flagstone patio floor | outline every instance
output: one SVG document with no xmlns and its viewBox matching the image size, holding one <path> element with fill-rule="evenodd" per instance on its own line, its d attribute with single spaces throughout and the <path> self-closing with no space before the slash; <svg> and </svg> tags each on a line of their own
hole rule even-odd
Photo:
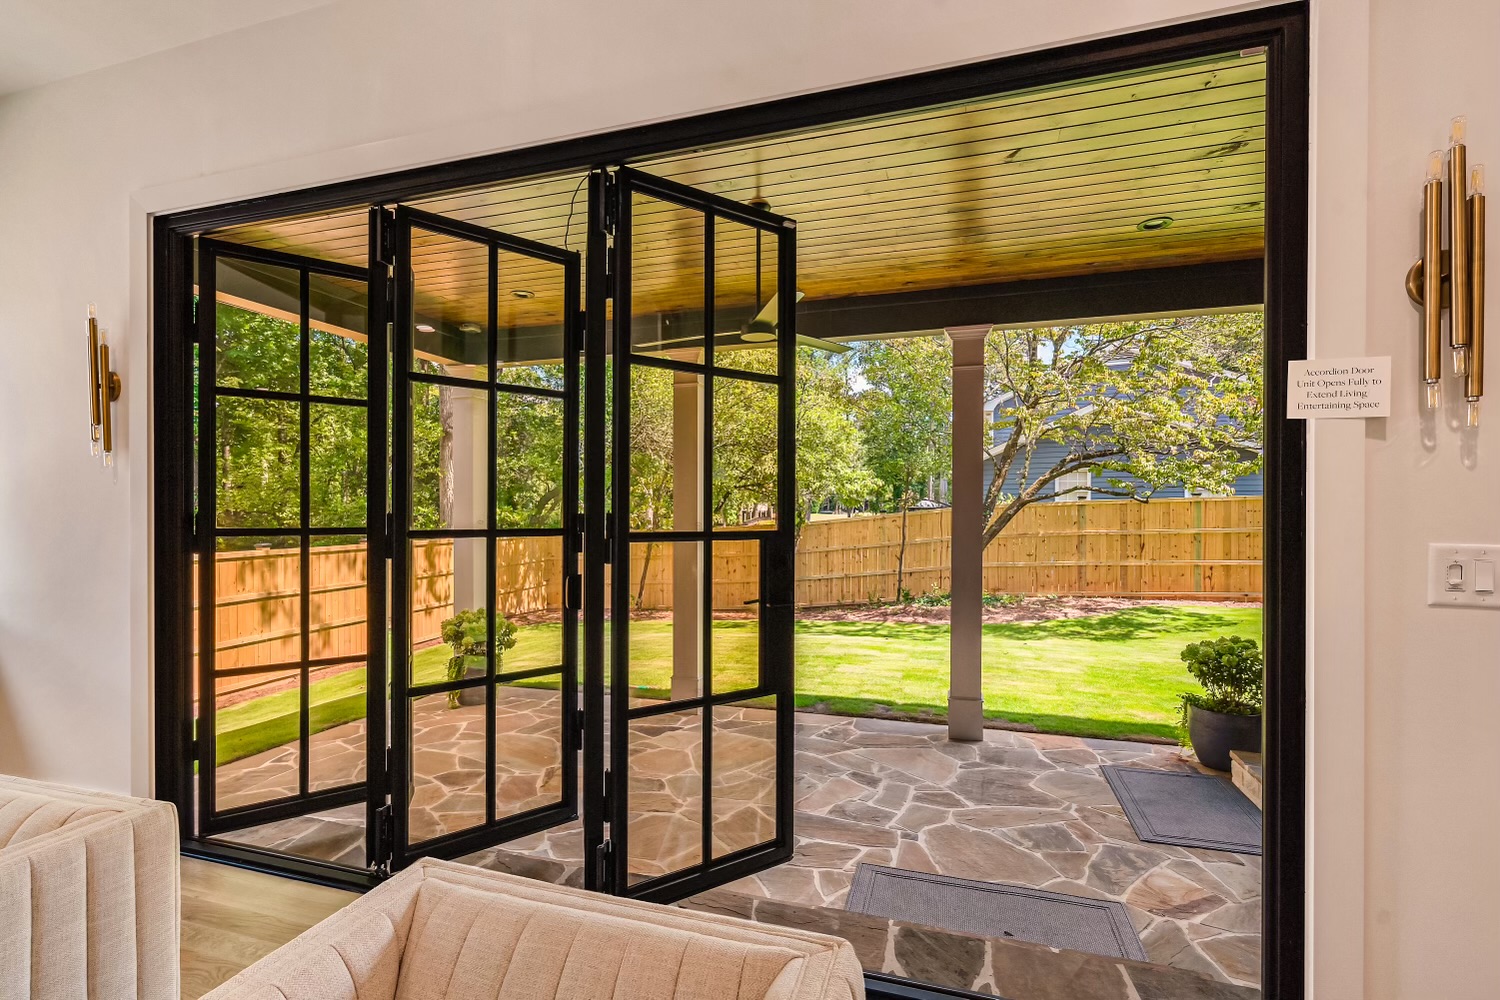
<svg viewBox="0 0 1500 1000">
<path fill-rule="evenodd" d="M 856 866 L 871 863 L 1121 901 L 1129 912 L 1151 962 L 1205 975 L 1225 984 L 1259 985 L 1262 862 L 1259 857 L 1140 842 L 1099 770 L 1105 764 L 1191 770 L 1176 747 L 987 729 L 983 743 L 949 742 L 942 726 L 902 721 L 799 714 L 797 726 L 795 852 L 791 862 L 726 885 L 743 896 L 842 910 Z M 633 865 L 645 875 L 696 860 L 699 801 L 692 778 L 700 762 L 684 726 L 663 724 L 633 742 L 633 796 L 642 799 L 631 828 L 656 832 L 632 838 Z M 428 834 L 470 825 L 483 809 L 483 709 L 448 709 L 445 700 L 415 712 L 419 752 L 412 830 Z M 506 755 L 497 782 L 497 808 L 517 811 L 554 798 L 561 778 L 554 693 L 531 692 L 506 699 L 496 728 L 518 753 Z M 716 750 L 714 790 L 732 801 L 719 824 L 733 849 L 767 834 L 769 815 L 765 721 L 748 708 L 722 720 L 743 737 L 725 769 Z M 363 805 L 240 831 L 225 839 L 360 866 L 364 863 Z M 219 768 L 219 785 L 240 800 L 260 801 L 296 785 L 294 750 L 281 748 Z M 499 854 L 522 852 L 542 865 L 578 866 L 583 856 L 582 832 L 574 822 L 462 860 L 513 869 Z M 351 723 L 314 736 L 313 760 L 343 761 L 351 781 L 363 772 L 363 724 Z"/>
</svg>

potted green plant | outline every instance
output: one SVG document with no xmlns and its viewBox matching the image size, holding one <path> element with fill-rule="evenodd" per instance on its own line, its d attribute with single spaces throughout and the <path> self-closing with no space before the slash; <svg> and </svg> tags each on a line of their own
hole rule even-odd
<svg viewBox="0 0 1500 1000">
<path fill-rule="evenodd" d="M 1189 644 L 1180 654 L 1189 672 L 1203 688 L 1202 692 L 1185 693 L 1181 696 L 1182 720 L 1199 761 L 1205 766 L 1216 770 L 1227 771 L 1231 768 L 1230 752 L 1234 750 L 1260 751 L 1264 663 L 1259 643 L 1248 637 L 1222 636 L 1210 640 Z"/>
<path fill-rule="evenodd" d="M 441 639 L 453 649 L 454 655 L 449 659 L 446 669 L 446 680 L 451 681 L 484 677 L 486 672 L 486 613 L 484 609 L 470 609 L 459 612 L 441 623 Z M 497 674 L 501 669 L 504 651 L 516 645 L 516 626 L 503 617 L 496 615 L 495 667 Z M 449 692 L 449 707 L 483 705 L 486 699 L 483 687 L 477 686 Z"/>
</svg>

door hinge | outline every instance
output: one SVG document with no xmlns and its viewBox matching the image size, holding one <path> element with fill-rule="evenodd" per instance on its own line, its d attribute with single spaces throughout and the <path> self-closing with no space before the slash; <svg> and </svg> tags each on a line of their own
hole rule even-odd
<svg viewBox="0 0 1500 1000">
<path fill-rule="evenodd" d="M 616 296 L 616 274 L 611 265 L 614 256 L 612 251 L 606 257 L 606 263 L 604 276 L 605 294 L 606 299 L 614 300 Z"/>
<path fill-rule="evenodd" d="M 618 217 L 618 181 L 616 175 L 607 170 L 603 172 L 603 217 L 601 221 L 601 226 L 605 233 L 611 236 L 614 235 Z"/>
<path fill-rule="evenodd" d="M 391 804 L 386 804 L 377 809 L 375 856 L 375 868 L 383 875 L 391 874 L 394 861 L 394 847 L 395 841 L 394 814 Z"/>
<path fill-rule="evenodd" d="M 595 852 L 596 874 L 599 891 L 605 894 L 614 894 L 613 875 L 613 847 L 611 841 L 605 840 L 597 846 Z"/>
<path fill-rule="evenodd" d="M 605 768 L 602 783 L 601 810 L 606 822 L 611 822 L 611 817 L 612 796 L 611 791 L 611 772 Z"/>
<path fill-rule="evenodd" d="M 385 525 L 385 531 L 384 548 L 387 560 L 392 559 L 394 534 L 395 533 L 394 518 L 393 512 L 388 512 L 386 516 Z"/>
<path fill-rule="evenodd" d="M 396 243 L 396 237 L 395 214 L 393 210 L 381 208 L 378 215 L 378 228 L 379 244 L 377 252 L 379 261 L 388 265 L 394 263 Z"/>
<path fill-rule="evenodd" d="M 614 564 L 614 544 L 615 540 L 614 523 L 615 519 L 613 510 L 605 513 L 604 530 L 604 547 L 603 560 L 605 564 Z"/>
<path fill-rule="evenodd" d="M 586 714 L 584 710 L 579 709 L 575 711 L 574 744 L 573 750 L 582 750 L 584 742 L 584 733 Z"/>
</svg>

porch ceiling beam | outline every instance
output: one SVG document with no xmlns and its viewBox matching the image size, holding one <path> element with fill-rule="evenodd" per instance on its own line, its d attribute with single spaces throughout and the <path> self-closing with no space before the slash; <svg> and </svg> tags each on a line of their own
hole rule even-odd
<svg viewBox="0 0 1500 1000">
<path fill-rule="evenodd" d="M 1264 288 L 1263 259 L 1256 259 L 1020 281 L 909 292 L 802 301 L 798 313 L 798 333 L 814 337 L 844 341 L 976 325 L 1023 326 L 1131 316 L 1153 316 L 1250 308 L 1262 305 Z"/>
</svg>

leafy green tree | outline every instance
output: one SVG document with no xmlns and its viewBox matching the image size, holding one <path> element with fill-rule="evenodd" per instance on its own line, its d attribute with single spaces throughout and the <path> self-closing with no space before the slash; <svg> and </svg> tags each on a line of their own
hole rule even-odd
<svg viewBox="0 0 1500 1000">
<path fill-rule="evenodd" d="M 1252 312 L 1232 314 L 990 332 L 986 345 L 987 398 L 1002 400 L 1001 416 L 994 422 L 1001 444 L 986 443 L 995 471 L 984 501 L 986 546 L 1027 506 L 1040 500 L 1085 489 L 1077 486 L 1055 491 L 1055 481 L 1071 473 L 1089 471 L 1097 476 L 1089 488 L 1094 494 L 1141 499 L 1168 484 L 1227 494 L 1236 478 L 1260 470 L 1263 421 L 1262 314 Z M 1039 449 L 1048 442 L 1064 446 L 1063 456 L 1050 463 L 1037 464 Z M 1004 489 L 1012 474 L 1020 486 L 1012 493 Z"/>
<path fill-rule="evenodd" d="M 858 345 L 856 367 L 867 387 L 860 393 L 861 423 L 869 467 L 884 486 L 894 507 L 902 513 L 897 564 L 897 595 L 904 594 L 904 566 L 910 507 L 922 496 L 930 479 L 946 474 L 951 467 L 952 360 L 950 346 L 944 338 L 922 337 L 899 340 L 877 341 Z"/>
</svg>

